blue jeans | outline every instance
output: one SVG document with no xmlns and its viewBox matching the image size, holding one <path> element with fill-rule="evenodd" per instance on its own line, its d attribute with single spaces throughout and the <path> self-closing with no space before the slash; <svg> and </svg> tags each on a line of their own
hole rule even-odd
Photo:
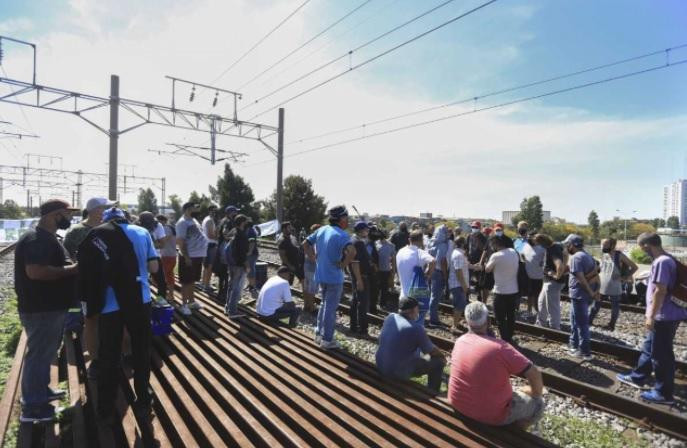
<svg viewBox="0 0 687 448">
<path fill-rule="evenodd" d="M 458 311 L 462 312 L 465 308 L 467 304 L 466 296 L 461 286 L 456 287 L 450 290 L 453 302 L 454 311 Z"/>
<path fill-rule="evenodd" d="M 672 399 L 674 390 L 675 359 L 673 349 L 673 341 L 680 321 L 655 321 L 653 330 L 647 332 L 641 351 L 641 354 L 636 367 L 630 374 L 633 380 L 638 383 L 644 383 L 653 371 L 655 376 L 655 382 L 654 387 L 665 399 Z"/>
<path fill-rule="evenodd" d="M 256 276 L 256 264 L 258 259 L 258 255 L 254 255 L 250 255 L 246 258 L 249 264 L 248 278 L 255 278 Z"/>
<path fill-rule="evenodd" d="M 230 268 L 230 288 L 228 289 L 227 298 L 225 306 L 225 312 L 231 315 L 237 314 L 239 301 L 241 296 L 241 292 L 246 274 L 246 270 L 244 266 L 232 266 Z"/>
<path fill-rule="evenodd" d="M 571 299 L 570 315 L 571 331 L 569 343 L 571 348 L 579 349 L 585 356 L 591 354 L 590 347 L 590 339 L 588 313 L 588 303 L 586 299 L 574 298 L 576 299 Z"/>
<path fill-rule="evenodd" d="M 611 312 L 611 316 L 609 324 L 610 327 L 615 327 L 616 322 L 619 316 L 620 310 L 620 303 L 621 295 L 612 295 L 610 296 L 602 296 L 610 299 L 612 305 Z M 598 312 L 601 307 L 601 301 L 594 301 L 594 303 L 589 314 L 589 324 L 592 325 L 595 318 Z"/>
<path fill-rule="evenodd" d="M 23 408 L 25 412 L 40 412 L 48 403 L 47 393 L 50 382 L 50 365 L 55 358 L 62 339 L 66 314 L 66 311 L 59 311 L 28 313 L 20 313 L 19 317 L 26 333 L 27 339 L 27 349 L 24 360 L 21 384 L 22 398 L 24 403 Z"/>
<path fill-rule="evenodd" d="M 336 314 L 343 291 L 343 283 L 338 284 L 320 283 L 320 287 L 322 300 L 319 310 L 317 318 L 316 334 L 320 335 L 324 341 L 330 342 L 333 338 L 336 320 Z"/>
<path fill-rule="evenodd" d="M 442 272 L 438 270 L 434 270 L 431 279 L 430 314 L 430 323 L 436 324 L 440 323 L 439 315 L 438 311 L 440 302 L 443 298 L 446 285 Z"/>
</svg>

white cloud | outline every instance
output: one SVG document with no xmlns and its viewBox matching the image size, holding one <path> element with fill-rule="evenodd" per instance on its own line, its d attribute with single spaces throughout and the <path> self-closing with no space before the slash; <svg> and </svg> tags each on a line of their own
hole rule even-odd
<svg viewBox="0 0 687 448">
<path fill-rule="evenodd" d="M 19 17 L 15 18 L 11 18 L 0 22 L 0 34 L 7 35 L 19 33 L 23 33 L 31 31 L 34 29 L 34 23 L 30 19 L 23 17 Z"/>
</svg>

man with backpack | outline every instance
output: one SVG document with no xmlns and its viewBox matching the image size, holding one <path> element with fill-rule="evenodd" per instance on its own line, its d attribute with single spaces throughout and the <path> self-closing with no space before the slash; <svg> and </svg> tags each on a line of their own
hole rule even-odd
<svg viewBox="0 0 687 448">
<path fill-rule="evenodd" d="M 640 393 L 640 398 L 652 403 L 673 405 L 675 362 L 673 343 L 677 329 L 681 321 L 687 320 L 687 305 L 684 285 L 687 281 L 687 267 L 677 261 L 662 248 L 662 242 L 659 235 L 647 232 L 640 235 L 637 241 L 638 246 L 652 258 L 651 272 L 648 280 L 647 303 L 645 317 L 646 337 L 642 347 L 642 352 L 635 368 L 629 374 L 618 374 L 617 379 L 621 382 L 643 390 L 653 371 L 655 378 L 653 389 Z"/>
<path fill-rule="evenodd" d="M 605 298 L 610 299 L 612 306 L 610 323 L 604 328 L 614 332 L 616 322 L 619 316 L 620 310 L 620 303 L 622 292 L 622 281 L 628 277 L 631 278 L 638 268 L 636 264 L 620 251 L 616 250 L 617 241 L 613 238 L 603 239 L 601 244 L 602 248 L 602 256 L 600 264 L 600 291 L 602 299 Z M 595 301 L 589 316 L 589 322 L 591 326 L 601 306 L 601 301 Z M 625 276 L 622 275 L 623 271 L 627 272 Z"/>
<path fill-rule="evenodd" d="M 427 284 L 429 279 L 434 271 L 436 262 L 434 258 L 426 251 L 421 248 L 423 244 L 423 234 L 419 229 L 411 231 L 409 239 L 410 244 L 399 250 L 396 256 L 396 260 L 397 270 L 401 286 L 401 291 L 400 298 L 408 297 L 412 297 L 412 287 L 424 283 L 424 288 L 428 290 Z M 420 312 L 418 316 L 420 325 L 424 325 L 424 315 L 429 308 L 429 294 L 421 300 L 417 297 L 413 297 L 419 300 Z"/>
</svg>

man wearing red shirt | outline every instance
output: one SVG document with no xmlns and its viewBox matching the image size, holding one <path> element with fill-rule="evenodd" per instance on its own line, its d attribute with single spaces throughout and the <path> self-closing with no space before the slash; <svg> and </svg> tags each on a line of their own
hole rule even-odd
<svg viewBox="0 0 687 448">
<path fill-rule="evenodd" d="M 542 397 L 543 383 L 540 371 L 532 362 L 516 350 L 508 343 L 488 335 L 488 309 L 482 302 L 472 302 L 465 308 L 465 316 L 470 332 L 457 339 L 452 353 L 451 370 L 448 391 L 449 402 L 460 413 L 475 420 L 492 425 L 507 425 L 513 423 L 522 428 L 528 427 L 541 417 L 544 406 Z M 520 390 L 513 391 L 510 381 L 510 375 L 517 375 L 527 379 L 530 385 Z"/>
</svg>

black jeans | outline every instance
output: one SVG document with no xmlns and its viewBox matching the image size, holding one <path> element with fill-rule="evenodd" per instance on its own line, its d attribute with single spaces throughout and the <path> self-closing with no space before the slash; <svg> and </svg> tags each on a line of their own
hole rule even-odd
<svg viewBox="0 0 687 448">
<path fill-rule="evenodd" d="M 149 392 L 151 332 L 151 307 L 149 303 L 128 309 L 100 315 L 99 320 L 99 367 L 98 390 L 98 413 L 103 417 L 109 417 L 114 411 L 121 370 L 122 340 L 125 325 L 130 336 L 133 357 L 134 385 L 138 403 L 149 405 L 151 398 Z"/>
<path fill-rule="evenodd" d="M 389 298 L 390 291 L 389 286 L 391 271 L 378 271 L 377 274 L 378 283 L 379 291 L 379 304 L 383 307 L 387 305 L 387 301 Z"/>
<path fill-rule="evenodd" d="M 446 363 L 444 356 L 440 357 L 432 357 L 428 360 L 421 358 L 417 358 L 415 361 L 415 365 L 412 377 L 422 376 L 420 375 L 428 374 L 428 382 L 427 387 L 435 392 L 439 393 L 442 380 L 443 370 Z"/>
<path fill-rule="evenodd" d="M 166 297 L 167 295 L 167 287 L 164 272 L 164 268 L 163 270 L 161 260 L 162 259 L 158 258 L 158 262 L 159 266 L 157 272 L 153 274 L 153 278 L 158 289 L 157 296 Z"/>
<path fill-rule="evenodd" d="M 370 293 L 368 277 L 362 275 L 362 279 L 364 287 L 362 291 L 358 291 L 356 284 L 355 277 L 353 277 L 353 297 L 350 304 L 350 327 L 351 331 L 367 332 L 368 327 L 367 316 L 369 308 L 369 301 Z"/>
<path fill-rule="evenodd" d="M 500 338 L 511 343 L 514 332 L 515 322 L 515 313 L 519 297 L 519 294 L 495 294 L 494 299 L 494 312 L 499 330 Z"/>
<path fill-rule="evenodd" d="M 300 309 L 294 306 L 284 305 L 276 310 L 272 316 L 258 316 L 263 320 L 272 324 L 277 324 L 282 318 L 289 317 L 289 326 L 293 327 L 296 325 Z"/>
</svg>

